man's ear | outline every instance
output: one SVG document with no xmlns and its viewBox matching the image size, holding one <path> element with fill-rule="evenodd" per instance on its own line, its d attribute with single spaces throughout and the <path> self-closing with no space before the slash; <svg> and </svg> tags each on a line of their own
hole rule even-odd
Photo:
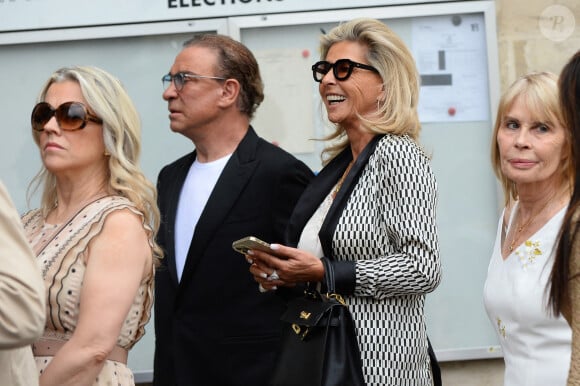
<svg viewBox="0 0 580 386">
<path fill-rule="evenodd" d="M 240 90 L 240 86 L 239 82 L 235 79 L 230 78 L 225 80 L 223 85 L 221 89 L 221 93 L 220 104 L 225 107 L 236 103 L 239 95 Z"/>
</svg>

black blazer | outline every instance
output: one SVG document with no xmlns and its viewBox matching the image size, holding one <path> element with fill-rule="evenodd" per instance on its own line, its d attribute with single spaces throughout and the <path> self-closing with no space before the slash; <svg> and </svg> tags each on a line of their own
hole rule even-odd
<svg viewBox="0 0 580 386">
<path fill-rule="evenodd" d="M 232 241 L 252 234 L 268 242 L 285 242 L 284 233 L 288 219 L 296 202 L 313 175 L 308 167 L 288 153 L 258 137 L 251 126 L 221 174 L 196 226 L 180 282 L 177 281 L 174 251 L 174 227 L 179 196 L 187 173 L 196 156 L 193 152 L 162 168 L 158 178 L 158 201 L 162 220 L 157 240 L 166 254 L 156 274 L 155 299 L 155 333 L 154 386 L 193 385 L 267 385 L 279 343 L 280 329 L 279 317 L 285 308 L 284 300 L 272 292 L 261 294 L 248 270 L 249 266 L 244 257 L 232 249 Z"/>
<path fill-rule="evenodd" d="M 334 268 L 335 274 L 335 290 L 344 295 L 350 295 L 354 293 L 355 281 L 355 261 L 333 261 L 332 240 L 339 219 L 360 176 L 383 135 L 376 135 L 364 148 L 351 168 L 333 202 L 327 214 L 319 232 L 319 237 L 324 254 L 330 261 Z M 306 224 L 334 186 L 341 177 L 348 165 L 352 160 L 352 152 L 350 146 L 342 151 L 324 167 L 304 192 L 297 204 L 289 221 L 286 238 L 290 246 L 296 247 L 302 232 Z"/>
</svg>

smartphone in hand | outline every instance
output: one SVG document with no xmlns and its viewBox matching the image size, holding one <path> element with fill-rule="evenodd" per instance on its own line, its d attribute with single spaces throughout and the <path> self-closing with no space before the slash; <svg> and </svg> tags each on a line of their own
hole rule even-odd
<svg viewBox="0 0 580 386">
<path fill-rule="evenodd" d="M 253 236 L 250 236 L 237 240 L 232 243 L 232 248 L 238 252 L 245 255 L 249 249 L 260 250 L 271 253 L 270 244 L 257 238 Z"/>
</svg>

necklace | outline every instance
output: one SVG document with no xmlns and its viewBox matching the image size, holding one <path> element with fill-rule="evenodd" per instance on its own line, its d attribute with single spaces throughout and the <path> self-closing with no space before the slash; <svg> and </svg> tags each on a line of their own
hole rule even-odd
<svg viewBox="0 0 580 386">
<path fill-rule="evenodd" d="M 333 200 L 335 198 L 341 188 L 343 183 L 351 168 L 354 162 L 354 160 L 352 160 L 348 165 L 346 169 L 332 191 L 331 195 Z"/>
<path fill-rule="evenodd" d="M 58 198 L 55 202 L 55 204 L 49 215 L 52 213 L 52 218 L 54 223 L 59 224 L 68 222 L 73 217 L 81 210 L 90 204 L 103 198 L 109 195 L 106 192 L 100 191 L 84 199 L 78 203 L 71 206 L 61 214 L 56 214 L 59 207 Z"/>
<path fill-rule="evenodd" d="M 518 240 L 520 233 L 530 225 L 544 210 L 551 201 L 549 198 L 544 204 L 537 213 L 531 216 L 530 217 L 523 225 L 519 225 L 516 229 L 515 233 L 509 246 L 509 252 L 512 252 L 514 250 L 516 241 Z M 518 209 L 518 215 L 519 213 L 519 207 Z"/>
</svg>

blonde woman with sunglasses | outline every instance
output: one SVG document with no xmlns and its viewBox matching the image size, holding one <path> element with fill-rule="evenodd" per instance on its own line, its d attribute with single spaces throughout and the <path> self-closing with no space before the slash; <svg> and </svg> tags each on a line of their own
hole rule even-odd
<svg viewBox="0 0 580 386">
<path fill-rule="evenodd" d="M 127 365 L 128 350 L 144 335 L 144 326 L 149 319 L 153 298 L 154 268 L 161 252 L 154 239 L 159 220 L 154 187 L 145 177 L 139 166 L 140 140 L 140 124 L 137 112 L 126 92 L 118 80 L 103 70 L 93 67 L 73 67 L 58 69 L 46 82 L 31 115 L 32 136 L 39 148 L 42 166 L 31 187 L 42 191 L 40 208 L 25 214 L 22 219 L 26 233 L 35 253 L 44 278 L 47 300 L 47 316 L 44 335 L 32 345 L 41 386 L 92 385 L 134 385 L 133 375 Z"/>
<path fill-rule="evenodd" d="M 418 144 L 420 126 L 417 111 L 419 79 L 412 55 L 400 38 L 380 21 L 364 18 L 341 24 L 321 37 L 321 60 L 311 67 L 329 121 L 335 126 L 326 153 L 325 166 L 310 184 L 297 204 L 289 223 L 288 246 L 272 245 L 273 254 L 253 250 L 251 271 L 257 281 L 267 290 L 308 282 L 322 282 L 324 275 L 323 256 L 334 267 L 336 290 L 344 296 L 355 321 L 364 377 L 367 385 L 397 385 L 430 386 L 432 382 L 424 309 L 425 295 L 437 287 L 441 277 L 436 219 L 437 186 L 428 157 Z"/>
</svg>

